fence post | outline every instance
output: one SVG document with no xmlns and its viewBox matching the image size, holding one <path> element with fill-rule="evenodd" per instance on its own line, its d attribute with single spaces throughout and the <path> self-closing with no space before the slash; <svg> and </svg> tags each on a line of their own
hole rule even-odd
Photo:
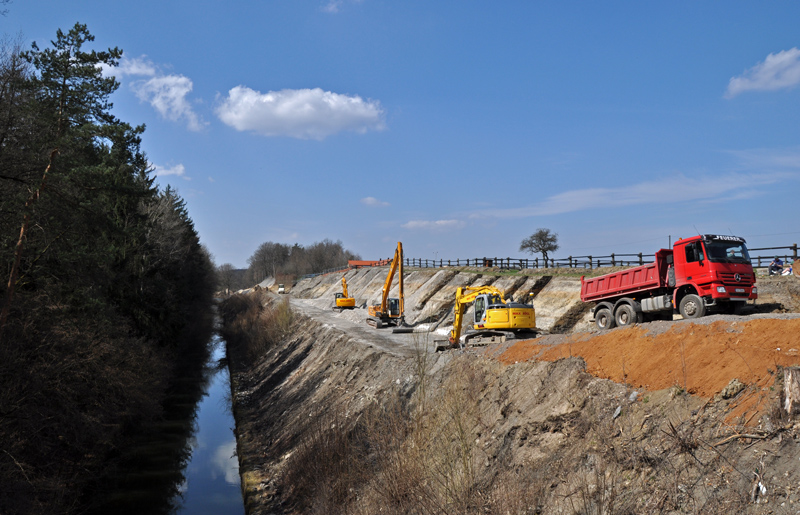
<svg viewBox="0 0 800 515">
<path fill-rule="evenodd" d="M 534 259 L 535 268 L 537 269 L 539 268 L 538 261 L 538 257 Z"/>
<path fill-rule="evenodd" d="M 611 267 L 616 266 L 615 255 L 614 253 L 611 253 Z"/>
<path fill-rule="evenodd" d="M 797 243 L 796 243 L 792 245 L 791 248 L 793 252 L 793 261 L 796 261 L 798 257 L 798 247 Z"/>
<path fill-rule="evenodd" d="M 638 253 L 639 262 L 639 266 L 642 266 L 643 264 L 643 255 L 640 251 L 640 253 Z"/>
<path fill-rule="evenodd" d="M 589 268 L 592 269 L 593 267 L 593 259 L 591 255 L 588 256 Z"/>
</svg>

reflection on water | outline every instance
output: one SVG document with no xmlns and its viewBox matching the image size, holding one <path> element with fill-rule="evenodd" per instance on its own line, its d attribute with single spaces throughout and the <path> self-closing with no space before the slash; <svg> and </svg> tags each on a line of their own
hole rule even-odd
<svg viewBox="0 0 800 515">
<path fill-rule="evenodd" d="M 196 421 L 197 430 L 191 443 L 191 457 L 185 469 L 185 479 L 180 488 L 181 503 L 176 513 L 191 515 L 207 514 L 243 514 L 244 510 L 240 487 L 238 468 L 238 460 L 235 454 L 236 444 L 233 432 L 234 423 L 230 408 L 228 373 L 227 367 L 217 367 L 210 382 L 206 395 L 199 404 Z M 224 345 L 218 341 L 215 346 L 212 363 L 222 359 L 224 355 Z"/>
<path fill-rule="evenodd" d="M 227 366 L 220 366 L 224 357 L 224 343 L 215 334 L 195 356 L 183 355 L 181 379 L 173 386 L 171 395 L 165 404 L 163 416 L 138 438 L 135 444 L 121 451 L 121 468 L 106 482 L 107 493 L 91 508 L 91 513 L 213 515 L 244 514 L 244 508 L 239 483 L 238 460 L 235 454 L 234 423 L 230 408 L 230 390 Z"/>
</svg>

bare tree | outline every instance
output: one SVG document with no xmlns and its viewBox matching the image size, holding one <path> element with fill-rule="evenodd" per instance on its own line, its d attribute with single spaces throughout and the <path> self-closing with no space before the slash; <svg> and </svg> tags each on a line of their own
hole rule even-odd
<svg viewBox="0 0 800 515">
<path fill-rule="evenodd" d="M 219 287 L 228 292 L 234 289 L 235 269 L 233 265 L 229 263 L 225 263 L 217 268 L 217 275 Z"/>
<path fill-rule="evenodd" d="M 248 258 L 249 272 L 250 279 L 256 283 L 263 281 L 266 277 L 275 277 L 279 270 L 287 261 L 289 257 L 289 247 L 283 244 L 271 242 L 265 242 L 260 245 L 252 256 Z"/>
<path fill-rule="evenodd" d="M 542 253 L 545 264 L 547 267 L 548 253 L 558 250 L 559 246 L 557 242 L 558 235 L 545 228 L 539 228 L 530 236 L 521 242 L 519 250 L 533 254 L 536 253 Z"/>
</svg>

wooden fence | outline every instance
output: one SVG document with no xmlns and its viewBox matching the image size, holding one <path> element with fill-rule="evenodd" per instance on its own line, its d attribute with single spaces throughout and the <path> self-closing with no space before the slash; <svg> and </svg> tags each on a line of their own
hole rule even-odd
<svg viewBox="0 0 800 515">
<path fill-rule="evenodd" d="M 613 253 L 609 255 L 597 256 L 590 255 L 548 259 L 547 262 L 539 258 L 505 258 L 491 257 L 456 259 L 438 259 L 404 258 L 404 267 L 429 268 L 460 267 L 495 268 L 503 270 L 514 270 L 546 268 L 566 268 L 589 269 L 620 266 L 636 266 L 653 262 L 654 254 L 637 253 L 633 254 L 619 254 Z M 749 249 L 752 264 L 754 268 L 766 268 L 776 255 L 785 262 L 789 260 L 796 261 L 798 257 L 798 243 L 789 246 L 756 248 Z M 303 275 L 302 279 L 335 272 L 345 272 L 351 269 L 364 267 L 368 265 L 360 266 L 344 266 L 331 269 L 319 273 Z M 373 266 L 386 266 L 390 263 L 392 258 L 378 261 Z M 754 255 L 754 252 L 775 251 L 764 254 Z"/>
<path fill-rule="evenodd" d="M 637 266 L 653 262 L 654 254 L 637 253 L 633 254 L 619 254 L 613 253 L 609 255 L 596 256 L 590 255 L 548 259 L 547 262 L 539 258 L 505 258 L 491 257 L 459 259 L 437 259 L 407 258 L 403 261 L 405 266 L 423 268 L 462 267 L 492 267 L 502 269 L 572 268 L 585 269 L 620 266 Z M 776 255 L 782 258 L 784 262 L 789 260 L 796 261 L 798 257 L 798 244 L 788 245 L 790 246 L 757 248 L 749 249 L 752 264 L 754 268 L 766 268 Z M 785 251 L 755 255 L 754 252 L 769 251 Z"/>
</svg>

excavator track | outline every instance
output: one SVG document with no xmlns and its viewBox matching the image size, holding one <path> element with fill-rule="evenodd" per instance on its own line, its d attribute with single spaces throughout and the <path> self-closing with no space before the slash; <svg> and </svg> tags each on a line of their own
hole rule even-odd
<svg viewBox="0 0 800 515">
<path fill-rule="evenodd" d="M 474 333 L 467 333 L 464 337 L 464 346 L 484 346 L 495 343 L 504 343 L 508 338 L 512 339 L 516 336 L 512 332 L 496 331 L 481 331 Z"/>
</svg>

